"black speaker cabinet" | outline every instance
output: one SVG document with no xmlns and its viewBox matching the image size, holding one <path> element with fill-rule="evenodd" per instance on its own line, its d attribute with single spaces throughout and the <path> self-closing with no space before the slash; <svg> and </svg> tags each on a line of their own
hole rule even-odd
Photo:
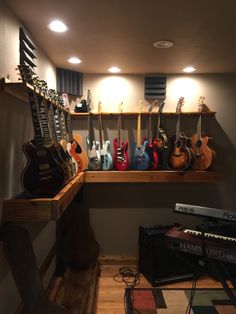
<svg viewBox="0 0 236 314">
<path fill-rule="evenodd" d="M 161 284 L 179 281 L 193 278 L 194 274 L 195 265 L 198 265 L 198 258 L 195 256 L 190 254 L 174 251 L 165 247 L 164 240 L 164 236 L 167 231 L 174 226 L 167 225 L 169 226 L 158 225 L 160 226 L 147 227 L 139 226 L 139 260 L 138 264 L 139 270 L 154 287 Z"/>
</svg>

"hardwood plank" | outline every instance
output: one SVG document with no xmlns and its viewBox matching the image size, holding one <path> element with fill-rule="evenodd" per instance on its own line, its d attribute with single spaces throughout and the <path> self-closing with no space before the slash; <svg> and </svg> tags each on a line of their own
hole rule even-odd
<svg viewBox="0 0 236 314">
<path fill-rule="evenodd" d="M 219 181 L 220 177 L 219 173 L 215 171 L 85 171 L 85 183 L 122 183 L 136 183 L 140 182 L 147 183 L 159 183 L 164 182 L 168 183 L 175 182 L 215 182 Z"/>
<path fill-rule="evenodd" d="M 15 198 L 4 200 L 3 205 L 2 219 L 5 221 L 41 221 L 58 220 L 62 214 L 78 192 L 84 183 L 84 173 L 82 172 L 68 183 L 55 197 L 51 198 L 37 198 L 23 199 Z"/>
<path fill-rule="evenodd" d="M 84 113 L 76 113 L 72 111 L 70 113 L 73 119 L 74 118 L 81 118 L 86 117 L 90 114 L 88 112 Z M 114 116 L 118 116 L 120 114 L 117 112 L 102 112 L 102 116 L 106 117 L 111 118 Z M 195 111 L 193 112 L 182 112 L 181 115 L 188 116 L 190 115 L 191 116 L 199 115 L 199 112 L 195 112 Z M 136 112 L 122 112 L 122 116 L 137 116 L 138 113 Z M 200 114 L 205 115 L 213 116 L 217 113 L 213 111 L 205 111 L 207 112 L 203 112 Z M 163 112 L 162 115 L 171 116 L 178 115 L 178 113 L 174 112 Z M 98 116 L 98 112 L 91 112 L 92 116 Z M 146 112 L 142 112 L 141 115 L 148 115 L 150 114 L 147 110 Z M 159 113 L 157 112 L 152 112 L 152 115 L 156 115 Z"/>
</svg>

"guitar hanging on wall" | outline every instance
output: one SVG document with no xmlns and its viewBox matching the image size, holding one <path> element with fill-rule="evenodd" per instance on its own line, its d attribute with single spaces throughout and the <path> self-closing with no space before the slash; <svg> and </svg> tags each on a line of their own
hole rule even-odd
<svg viewBox="0 0 236 314">
<path fill-rule="evenodd" d="M 135 170 L 146 170 L 149 168 L 150 160 L 149 156 L 148 155 L 148 141 L 144 141 L 142 145 L 141 142 L 141 117 L 142 105 L 142 101 L 140 101 L 139 104 L 139 109 L 137 121 L 137 144 L 134 144 L 134 153 L 132 159 L 132 168 Z"/>
<path fill-rule="evenodd" d="M 55 195 L 65 185 L 65 175 L 63 165 L 58 161 L 58 157 L 55 156 L 55 149 L 52 143 L 47 141 L 47 136 L 41 132 L 43 132 L 39 118 L 38 99 L 35 91 L 30 88 L 27 84 L 28 83 L 32 85 L 31 74 L 29 67 L 21 65 L 22 66 L 18 66 L 22 80 L 26 85 L 31 111 L 34 133 L 34 139 L 28 142 L 23 144 L 23 150 L 27 159 L 27 163 L 22 173 L 22 184 L 25 190 L 31 195 L 35 197 L 49 197 Z"/>
<path fill-rule="evenodd" d="M 101 160 L 101 169 L 105 171 L 111 169 L 113 165 L 112 157 L 110 151 L 110 146 L 111 144 L 109 140 L 104 141 L 103 138 L 102 116 L 101 106 L 101 102 L 99 102 L 98 105 L 98 117 L 99 135 L 99 149 Z"/>
<path fill-rule="evenodd" d="M 129 164 L 128 151 L 127 153 L 128 147 L 128 142 L 123 142 L 121 139 L 121 125 L 122 121 L 121 120 L 123 108 L 122 109 L 123 103 L 122 101 L 119 105 L 119 109 L 118 110 L 119 113 L 118 118 L 118 137 L 114 139 L 113 144 L 114 151 L 113 156 L 113 163 L 117 171 L 125 171 L 129 169 Z"/>
<path fill-rule="evenodd" d="M 208 146 L 208 142 L 210 138 L 204 134 L 203 136 L 202 131 L 202 108 L 205 107 L 205 97 L 201 96 L 199 99 L 198 106 L 199 116 L 197 124 L 197 133 L 193 134 L 191 138 L 192 146 L 192 150 L 194 154 L 194 160 L 192 168 L 195 170 L 207 170 L 212 164 L 213 160 L 215 156 L 215 151 Z"/>
<path fill-rule="evenodd" d="M 91 120 L 93 119 L 91 111 L 91 92 L 92 91 L 88 90 L 87 95 L 87 104 L 89 113 L 88 118 L 88 128 L 87 147 L 87 153 L 89 160 L 88 169 L 91 170 L 100 170 L 101 166 L 101 161 L 99 149 L 99 142 L 94 139 L 93 121 Z"/>
<path fill-rule="evenodd" d="M 71 121 L 71 117 L 69 109 L 69 101 L 67 93 L 63 93 L 62 96 L 63 100 L 63 104 L 65 111 L 66 116 L 65 119 L 68 137 L 68 145 L 67 145 L 69 150 L 73 149 L 74 151 L 73 155 L 75 156 L 75 159 L 80 161 L 80 166 L 78 170 L 78 173 L 87 169 L 88 167 L 88 162 L 89 162 L 87 154 L 82 145 L 82 138 L 79 133 L 73 132 L 75 133 L 72 132 Z"/>
<path fill-rule="evenodd" d="M 157 100 L 155 100 L 151 105 L 149 109 L 148 108 L 149 113 L 148 122 L 148 154 L 150 161 L 150 163 L 149 168 L 152 170 L 156 170 L 158 167 L 159 160 L 157 151 L 158 147 L 158 143 L 156 139 L 153 139 L 152 130 L 152 111 L 154 107 L 157 102 Z M 144 144 L 146 140 L 144 137 L 143 144 Z"/>
<path fill-rule="evenodd" d="M 182 130 L 181 132 L 180 129 L 180 123 L 181 109 L 184 103 L 184 97 L 180 97 L 177 104 L 176 113 L 178 113 L 178 118 L 176 126 L 176 134 L 172 137 L 171 142 L 171 146 L 172 146 L 170 154 L 168 160 L 168 164 L 171 169 L 176 170 L 185 170 L 189 168 L 191 164 L 192 156 L 190 150 L 187 146 L 187 138 Z"/>
</svg>

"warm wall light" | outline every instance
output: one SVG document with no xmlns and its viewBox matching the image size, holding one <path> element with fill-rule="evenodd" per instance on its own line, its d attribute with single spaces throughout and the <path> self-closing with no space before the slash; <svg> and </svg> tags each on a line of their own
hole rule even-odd
<svg viewBox="0 0 236 314">
<path fill-rule="evenodd" d="M 55 32 L 64 32 L 68 30 L 68 26 L 63 23 L 63 22 L 59 20 L 55 20 L 53 21 L 48 25 L 49 29 Z"/>
<path fill-rule="evenodd" d="M 74 64 L 78 64 L 82 62 L 83 61 L 76 57 L 72 57 L 68 59 L 68 62 Z"/>
<path fill-rule="evenodd" d="M 185 67 L 185 68 L 181 70 L 186 73 L 191 73 L 197 70 L 193 67 L 191 66 L 187 66 L 189 67 Z"/>
<path fill-rule="evenodd" d="M 117 73 L 121 71 L 122 70 L 115 66 L 112 67 L 107 70 L 112 73 Z"/>
</svg>

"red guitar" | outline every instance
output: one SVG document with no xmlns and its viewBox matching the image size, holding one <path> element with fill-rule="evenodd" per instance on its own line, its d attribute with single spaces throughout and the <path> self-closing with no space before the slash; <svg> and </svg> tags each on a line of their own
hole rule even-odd
<svg viewBox="0 0 236 314">
<path fill-rule="evenodd" d="M 129 169 L 129 160 L 127 151 L 128 149 L 128 143 L 126 140 L 125 144 L 122 140 L 121 142 L 121 121 L 122 109 L 123 101 L 119 106 L 118 126 L 118 137 L 114 139 L 113 144 L 114 152 L 113 159 L 113 163 L 117 171 L 124 171 Z"/>
</svg>

